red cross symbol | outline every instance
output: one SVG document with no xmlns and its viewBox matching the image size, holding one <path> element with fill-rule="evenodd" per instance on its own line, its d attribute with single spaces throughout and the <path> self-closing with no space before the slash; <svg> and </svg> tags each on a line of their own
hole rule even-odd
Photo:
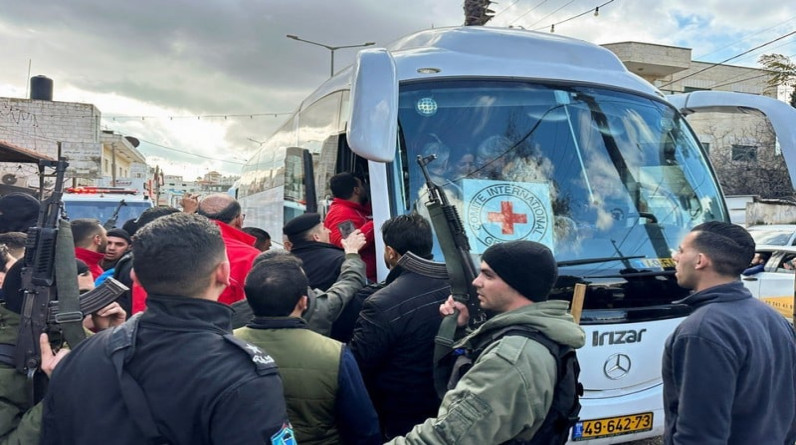
<svg viewBox="0 0 796 445">
<path fill-rule="evenodd" d="M 502 223 L 502 234 L 507 235 L 514 234 L 514 223 L 527 223 L 527 214 L 517 214 L 513 213 L 513 204 L 509 201 L 501 201 L 501 212 L 488 212 L 488 220 L 491 222 L 498 222 Z"/>
</svg>

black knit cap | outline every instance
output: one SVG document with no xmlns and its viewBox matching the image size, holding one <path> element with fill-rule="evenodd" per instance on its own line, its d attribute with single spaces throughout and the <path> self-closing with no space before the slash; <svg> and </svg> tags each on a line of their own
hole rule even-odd
<svg viewBox="0 0 796 445">
<path fill-rule="evenodd" d="M 128 244 L 132 242 L 131 238 L 127 231 L 123 229 L 115 228 L 107 231 L 107 237 L 114 237 L 121 238 L 126 240 Z"/>
<path fill-rule="evenodd" d="M 30 195 L 22 193 L 12 193 L 0 198 L 0 233 L 13 232 L 27 232 L 28 228 L 36 225 L 37 220 L 40 207 L 40 203 L 37 199 Z"/>
<path fill-rule="evenodd" d="M 287 223 L 283 228 L 283 234 L 291 237 L 311 229 L 321 223 L 321 219 L 319 213 L 306 213 L 294 218 Z"/>
<path fill-rule="evenodd" d="M 504 281 L 511 287 L 528 299 L 535 302 L 548 301 L 548 296 L 558 277 L 558 271 L 556 262 L 550 249 L 544 245 L 536 242 L 519 240 L 492 245 L 484 252 L 481 259 Z"/>
</svg>

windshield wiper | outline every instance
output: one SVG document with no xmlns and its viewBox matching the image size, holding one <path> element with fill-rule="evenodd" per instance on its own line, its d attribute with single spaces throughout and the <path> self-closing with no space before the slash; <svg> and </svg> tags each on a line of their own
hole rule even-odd
<svg viewBox="0 0 796 445">
<path fill-rule="evenodd" d="M 645 258 L 645 255 L 639 255 L 635 256 L 607 257 L 583 259 L 575 260 L 561 261 L 557 263 L 558 267 L 564 267 L 580 265 L 592 264 L 609 262 L 616 261 L 622 261 L 623 263 L 630 259 L 634 259 Z"/>
</svg>

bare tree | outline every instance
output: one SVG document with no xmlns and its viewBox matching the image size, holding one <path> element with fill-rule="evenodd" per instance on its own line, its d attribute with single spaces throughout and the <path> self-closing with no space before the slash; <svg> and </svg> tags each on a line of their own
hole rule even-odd
<svg viewBox="0 0 796 445">
<path fill-rule="evenodd" d="M 464 9 L 465 19 L 464 26 L 484 26 L 494 15 L 494 11 L 490 10 L 489 7 L 492 1 L 488 0 L 465 0 L 463 8 Z"/>
<path fill-rule="evenodd" d="M 749 125 L 725 126 L 710 125 L 703 127 L 701 133 L 711 139 L 709 157 L 725 194 L 730 195 L 758 195 L 763 198 L 789 198 L 795 194 L 787 166 L 781 153 L 776 149 L 773 129 L 768 121 L 760 120 Z"/>
</svg>

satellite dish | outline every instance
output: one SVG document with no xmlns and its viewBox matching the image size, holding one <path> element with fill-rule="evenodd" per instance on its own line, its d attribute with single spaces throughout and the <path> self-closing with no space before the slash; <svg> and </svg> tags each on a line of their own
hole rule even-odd
<svg viewBox="0 0 796 445">
<path fill-rule="evenodd" d="M 125 140 L 126 139 L 131 143 L 134 148 L 136 148 L 140 145 L 140 141 L 136 138 L 131 136 L 125 136 Z"/>
</svg>

